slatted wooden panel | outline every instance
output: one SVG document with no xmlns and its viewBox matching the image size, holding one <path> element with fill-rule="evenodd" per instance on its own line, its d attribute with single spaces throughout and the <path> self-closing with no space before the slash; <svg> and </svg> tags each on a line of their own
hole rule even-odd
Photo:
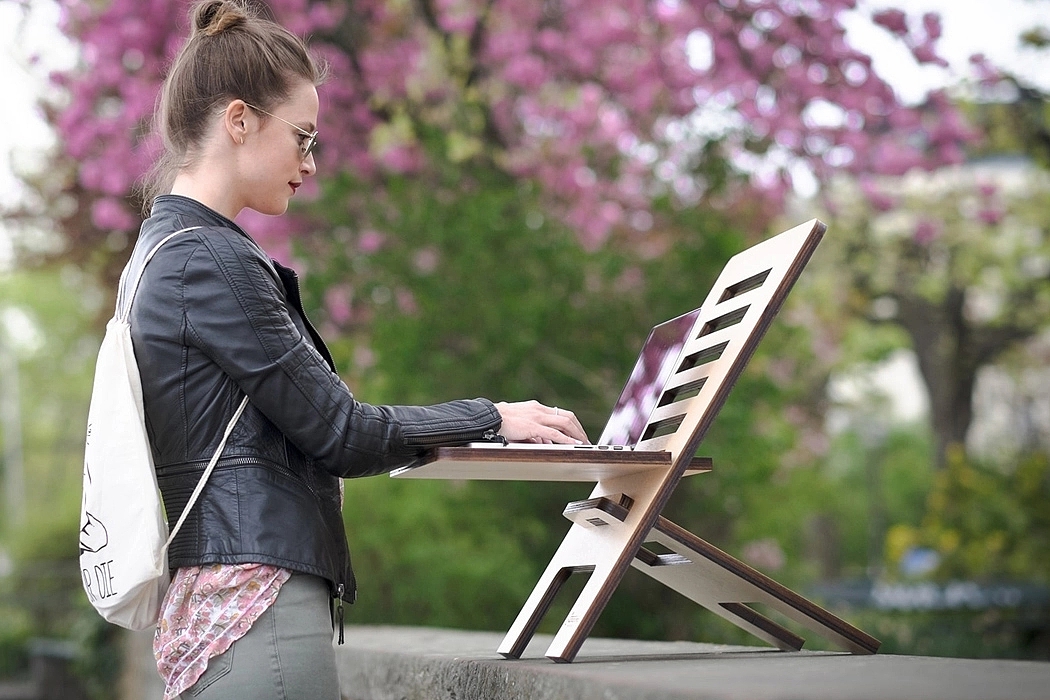
<svg viewBox="0 0 1050 700">
<path fill-rule="evenodd" d="M 681 454 L 695 452 L 765 332 L 778 312 L 787 294 L 823 236 L 827 226 L 816 220 L 811 220 L 752 247 L 730 259 L 707 296 L 690 337 L 680 357 L 678 370 L 670 377 L 658 406 L 651 415 L 638 450 L 669 450 L 676 461 Z"/>
</svg>

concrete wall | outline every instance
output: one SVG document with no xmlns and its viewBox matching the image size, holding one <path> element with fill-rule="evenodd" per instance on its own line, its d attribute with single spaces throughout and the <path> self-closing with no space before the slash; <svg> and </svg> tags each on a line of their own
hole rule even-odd
<svg viewBox="0 0 1050 700">
<path fill-rule="evenodd" d="M 573 664 L 555 664 L 542 656 L 551 637 L 538 634 L 520 660 L 505 660 L 495 652 L 503 633 L 411 627 L 347 626 L 345 644 L 336 648 L 343 700 L 668 700 L 709 698 L 723 700 L 896 700 L 1045 700 L 1050 697 L 1050 663 L 877 655 L 867 656 L 815 652 L 785 653 L 758 647 L 735 647 L 685 642 L 647 642 L 590 638 Z M 126 700 L 160 700 L 163 690 L 152 659 L 151 633 L 127 634 L 127 663 L 118 696 Z"/>
<path fill-rule="evenodd" d="M 542 657 L 550 638 L 538 636 L 520 660 L 504 660 L 494 652 L 503 634 L 422 628 L 353 626 L 346 629 L 346 643 L 337 650 L 343 700 L 658 700 L 712 698 L 731 700 L 850 700 L 854 698 L 917 700 L 947 699 L 958 700 L 1045 700 L 1050 697 L 1050 663 L 989 660 L 972 660 L 882 655 L 868 656 L 812 652 L 784 653 L 769 649 L 675 642 L 647 642 L 589 639 L 573 664 L 556 664 Z"/>
</svg>

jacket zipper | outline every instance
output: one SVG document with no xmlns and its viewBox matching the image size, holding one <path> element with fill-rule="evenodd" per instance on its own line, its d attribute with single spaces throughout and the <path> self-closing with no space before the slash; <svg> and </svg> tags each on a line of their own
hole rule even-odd
<svg viewBox="0 0 1050 700">
<path fill-rule="evenodd" d="M 450 437 L 455 437 L 454 442 L 468 442 L 480 440 L 492 442 L 500 440 L 506 443 L 505 439 L 497 433 L 495 429 L 489 428 L 482 432 L 476 432 L 462 434 L 445 432 L 411 437 L 406 436 L 404 442 L 406 446 L 419 447 L 444 444 L 450 443 Z"/>
<path fill-rule="evenodd" d="M 273 461 L 250 457 L 243 457 L 231 456 L 220 459 L 217 469 L 224 459 L 238 461 L 233 467 L 247 465 L 258 465 L 276 469 L 294 479 L 306 487 L 315 498 L 320 499 L 320 497 L 314 488 L 305 480 L 288 467 Z M 191 466 L 180 466 L 179 468 L 171 469 L 164 467 L 159 468 L 166 472 L 163 476 L 179 476 L 200 470 Z M 184 464 L 191 465 L 195 464 L 206 465 L 206 460 L 195 460 Z"/>
<path fill-rule="evenodd" d="M 336 596 L 336 617 L 338 628 L 338 644 L 340 645 L 344 644 L 344 615 L 343 602 L 342 598 L 345 593 L 345 586 L 343 583 L 339 583 L 337 587 Z"/>
<path fill-rule="evenodd" d="M 177 467 L 162 466 L 157 468 L 164 476 L 180 476 L 195 471 L 203 471 L 195 465 L 206 466 L 209 460 L 190 460 L 192 461 L 183 462 Z M 229 456 L 230 457 L 221 457 L 215 468 L 231 465 L 223 465 L 223 462 L 229 460 L 237 460 L 237 466 L 244 464 L 249 464 L 269 466 L 275 463 L 269 461 L 265 461 L 258 458 Z"/>
</svg>

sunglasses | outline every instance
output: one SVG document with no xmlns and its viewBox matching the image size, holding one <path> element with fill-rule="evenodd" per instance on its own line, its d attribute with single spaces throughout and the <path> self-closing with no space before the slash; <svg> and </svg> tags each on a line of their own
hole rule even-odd
<svg viewBox="0 0 1050 700">
<path fill-rule="evenodd" d="M 318 144 L 318 131 L 308 132 L 300 127 L 284 119 L 255 106 L 245 102 L 246 106 L 265 115 L 272 117 L 296 129 L 301 135 L 306 137 L 305 141 L 301 139 L 299 144 L 301 159 L 304 160 L 312 154 Z"/>
</svg>

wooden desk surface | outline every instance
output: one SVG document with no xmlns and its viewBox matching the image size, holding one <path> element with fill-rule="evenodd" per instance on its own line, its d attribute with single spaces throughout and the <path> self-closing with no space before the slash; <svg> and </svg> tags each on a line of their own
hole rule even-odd
<svg viewBox="0 0 1050 700">
<path fill-rule="evenodd" d="M 585 450 L 561 449 L 545 450 L 517 447 L 512 444 L 504 447 L 441 447 L 428 452 L 421 464 L 391 472 L 391 476 L 395 478 L 483 480 L 594 482 L 649 470 L 671 468 L 671 453 L 664 451 L 624 451 L 589 449 Z M 712 470 L 712 459 L 698 456 L 692 462 L 685 476 Z"/>
</svg>

